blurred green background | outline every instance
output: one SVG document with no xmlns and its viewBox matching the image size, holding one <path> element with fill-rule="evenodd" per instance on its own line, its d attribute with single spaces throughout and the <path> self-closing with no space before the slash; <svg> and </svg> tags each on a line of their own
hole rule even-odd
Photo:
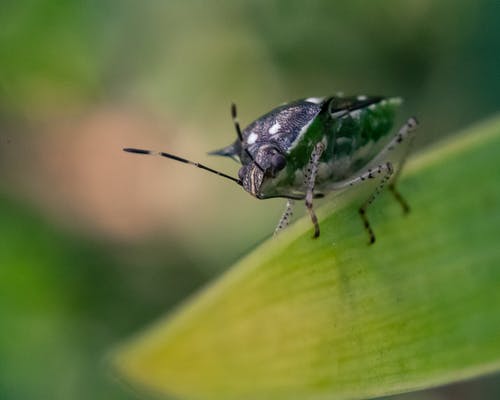
<svg viewBox="0 0 500 400">
<path fill-rule="evenodd" d="M 236 101 L 243 126 L 285 100 L 336 93 L 402 95 L 406 100 L 400 119 L 416 114 L 422 122 L 417 146 L 422 147 L 500 110 L 500 2 L 491 0 L 434 2 L 429 0 L 394 1 L 220 1 L 4 0 L 0 3 L 0 399 L 138 399 L 115 382 L 103 359 L 108 349 L 160 316 L 271 234 L 284 203 L 278 200 L 257 201 L 229 182 L 179 163 L 121 153 L 122 146 L 164 149 L 235 174 L 238 166 L 230 160 L 208 157 L 206 152 L 233 142 L 235 135 L 229 115 L 229 102 Z M 499 377 L 489 378 L 404 397 L 400 399 L 491 399 L 500 397 Z"/>
</svg>

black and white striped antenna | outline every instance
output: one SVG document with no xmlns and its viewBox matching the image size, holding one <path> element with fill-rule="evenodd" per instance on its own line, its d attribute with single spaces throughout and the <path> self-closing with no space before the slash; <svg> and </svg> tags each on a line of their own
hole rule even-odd
<svg viewBox="0 0 500 400">
<path fill-rule="evenodd" d="M 159 156 L 171 159 L 180 162 L 192 165 L 196 167 L 233 181 L 241 186 L 242 182 L 241 180 L 206 166 L 200 163 L 191 161 L 181 157 L 165 152 L 161 152 L 143 149 L 133 148 L 123 148 L 123 151 L 136 154 Z M 248 149 L 244 147 L 243 135 L 237 117 L 237 112 L 236 103 L 231 103 L 231 115 L 238 138 L 245 152 L 258 168 L 262 171 L 264 171 L 262 167 L 258 164 Z"/>
<path fill-rule="evenodd" d="M 263 168 L 257 163 L 255 159 L 249 151 L 244 145 L 243 137 L 242 134 L 239 122 L 237 116 L 237 111 L 236 104 L 233 102 L 231 105 L 231 114 L 233 121 L 237 134 L 238 137 L 242 147 L 248 156 L 261 171 L 264 172 Z"/>
<path fill-rule="evenodd" d="M 242 184 L 241 180 L 233 177 L 222 172 L 211 168 L 199 163 L 191 161 L 181 157 L 165 152 L 158 152 L 149 150 L 133 148 L 123 148 L 123 151 L 136 154 L 148 155 L 159 156 L 167 158 L 184 163 L 189 164 L 212 173 L 230 180 L 236 183 L 241 186 Z"/>
</svg>

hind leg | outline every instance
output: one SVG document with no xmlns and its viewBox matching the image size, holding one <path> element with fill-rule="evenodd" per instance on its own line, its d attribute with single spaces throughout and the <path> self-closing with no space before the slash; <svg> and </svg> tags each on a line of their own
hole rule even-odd
<svg viewBox="0 0 500 400">
<path fill-rule="evenodd" d="M 396 186 L 399 177 L 410 152 L 415 136 L 413 133 L 418 125 L 418 121 L 412 116 L 399 131 L 396 136 L 380 154 L 381 159 L 393 152 L 395 148 L 404 143 L 405 145 L 404 151 L 400 159 L 397 170 L 388 186 L 389 190 L 396 200 L 401 205 L 404 214 L 409 213 L 410 209 L 408 202 L 404 198 L 398 190 Z"/>
<path fill-rule="evenodd" d="M 360 175 L 352 179 L 343 182 L 335 187 L 335 189 L 341 189 L 347 187 L 351 187 L 362 184 L 371 180 L 378 181 L 376 188 L 360 207 L 358 211 L 362 219 L 366 231 L 367 231 L 369 238 L 369 244 L 373 244 L 375 241 L 375 235 L 367 216 L 367 209 L 381 192 L 393 174 L 394 171 L 392 163 L 388 162 L 369 169 Z"/>
<path fill-rule="evenodd" d="M 405 213 L 409 212 L 409 208 L 408 204 L 396 188 L 396 184 L 404 164 L 407 158 L 414 136 L 412 133 L 415 129 L 418 123 L 416 119 L 412 117 L 401 128 L 398 133 L 381 152 L 377 158 L 379 160 L 387 160 L 391 158 L 391 153 L 401 144 L 405 142 L 406 146 L 395 171 L 392 162 L 386 161 L 380 164 L 376 167 L 372 167 L 360 175 L 352 179 L 334 185 L 332 189 L 336 190 L 354 186 L 370 180 L 378 180 L 378 184 L 373 192 L 359 208 L 359 212 L 365 228 L 369 236 L 369 244 L 375 243 L 375 235 L 368 219 L 367 214 L 367 210 L 389 181 L 388 188 L 398 202 L 402 207 Z"/>
</svg>

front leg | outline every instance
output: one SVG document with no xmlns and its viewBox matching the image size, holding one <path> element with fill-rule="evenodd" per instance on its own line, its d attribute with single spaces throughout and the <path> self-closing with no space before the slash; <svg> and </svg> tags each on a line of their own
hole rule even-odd
<svg viewBox="0 0 500 400">
<path fill-rule="evenodd" d="M 288 199 L 287 202 L 285 210 L 283 213 L 275 230 L 274 235 L 276 235 L 282 230 L 287 227 L 293 214 L 294 199 Z"/>
<path fill-rule="evenodd" d="M 320 230 L 318 220 L 313 208 L 313 200 L 315 183 L 316 177 L 318 170 L 319 160 L 325 148 L 325 146 L 322 142 L 318 142 L 315 146 L 310 158 L 310 160 L 304 172 L 304 183 L 306 190 L 305 205 L 313 223 L 314 227 L 314 234 L 313 238 L 317 238 L 320 234 Z"/>
</svg>

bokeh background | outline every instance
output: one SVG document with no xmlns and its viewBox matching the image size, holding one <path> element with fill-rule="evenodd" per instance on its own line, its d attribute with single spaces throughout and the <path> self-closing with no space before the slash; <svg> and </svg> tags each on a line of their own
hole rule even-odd
<svg viewBox="0 0 500 400">
<path fill-rule="evenodd" d="M 229 114 L 230 101 L 237 102 L 243 126 L 285 100 L 336 93 L 402 95 L 406 100 L 400 119 L 416 114 L 422 122 L 417 145 L 420 149 L 500 110 L 500 2 L 491 0 L 326 1 L 262 0 L 248 1 L 2 0 L 0 4 L 0 399 L 132 399 L 139 398 L 116 383 L 103 360 L 109 348 L 162 315 L 271 234 L 284 205 L 278 200 L 257 201 L 229 182 L 196 169 L 166 160 L 124 154 L 120 148 L 130 146 L 168 150 L 236 175 L 238 165 L 228 159 L 210 158 L 205 152 L 231 143 L 235 136 Z M 495 376 L 424 393 L 399 397 L 403 399 L 500 399 L 500 377 Z"/>
</svg>

